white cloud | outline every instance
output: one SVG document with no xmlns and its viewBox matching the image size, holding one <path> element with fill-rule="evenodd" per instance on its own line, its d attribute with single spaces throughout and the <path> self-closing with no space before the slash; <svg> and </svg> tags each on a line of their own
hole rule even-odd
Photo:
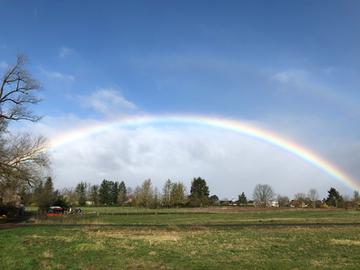
<svg viewBox="0 0 360 270">
<path fill-rule="evenodd" d="M 108 116 L 114 115 L 112 114 L 116 113 L 121 113 L 133 111 L 137 109 L 136 105 L 122 96 L 120 91 L 113 88 L 105 88 L 97 90 L 88 96 L 81 96 L 80 98 L 82 101 L 84 106 L 93 109 L 98 112 Z"/>
<path fill-rule="evenodd" d="M 293 84 L 299 86 L 303 85 L 304 83 L 305 85 L 308 80 L 308 75 L 306 71 L 302 70 L 285 70 L 287 71 L 283 71 L 275 73 L 271 78 L 271 80 L 275 81 L 282 84 Z"/>
<path fill-rule="evenodd" d="M 73 75 L 67 74 L 57 71 L 51 71 L 46 69 L 42 67 L 39 67 L 40 71 L 49 79 L 55 80 L 59 80 L 64 81 L 71 82 L 75 81 L 75 77 Z"/>
<path fill-rule="evenodd" d="M 270 77 L 270 81 L 277 83 L 280 89 L 284 92 L 295 92 L 303 94 L 301 95 L 306 95 L 312 98 L 316 98 L 326 102 L 332 103 L 334 108 L 352 115 L 358 116 L 360 112 L 358 104 L 359 100 L 352 95 L 346 95 L 344 89 L 337 89 L 328 85 L 325 80 L 319 79 L 320 75 L 315 72 L 313 73 L 309 71 L 300 69 L 288 69 L 290 70 L 281 71 L 274 74 Z M 337 70 L 333 67 L 320 71 L 328 76 Z"/>
<path fill-rule="evenodd" d="M 73 49 L 68 47 L 61 47 L 59 50 L 58 57 L 61 58 L 65 58 L 69 56 L 77 54 L 75 53 L 77 52 Z"/>
</svg>

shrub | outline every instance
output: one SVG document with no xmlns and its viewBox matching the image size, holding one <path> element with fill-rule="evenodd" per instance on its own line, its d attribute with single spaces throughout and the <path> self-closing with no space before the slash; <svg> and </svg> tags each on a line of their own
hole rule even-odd
<svg viewBox="0 0 360 270">
<path fill-rule="evenodd" d="M 328 208 L 329 207 L 326 203 L 322 203 L 320 206 L 320 208 Z"/>
</svg>

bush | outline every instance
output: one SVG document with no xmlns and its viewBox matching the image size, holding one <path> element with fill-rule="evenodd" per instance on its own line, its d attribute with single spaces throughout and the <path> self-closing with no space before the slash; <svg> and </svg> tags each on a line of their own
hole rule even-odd
<svg viewBox="0 0 360 270">
<path fill-rule="evenodd" d="M 4 216 L 12 218 L 13 217 L 18 217 L 23 215 L 24 213 L 24 208 L 22 207 L 18 207 L 11 205 L 0 205 L 0 216 L 6 215 Z"/>
<path fill-rule="evenodd" d="M 320 208 L 328 208 L 329 207 L 326 203 L 322 203 L 320 206 Z"/>
<path fill-rule="evenodd" d="M 69 209 L 71 205 L 70 204 L 63 196 L 60 195 L 56 197 L 53 203 L 53 206 L 59 206 L 66 210 Z"/>
</svg>

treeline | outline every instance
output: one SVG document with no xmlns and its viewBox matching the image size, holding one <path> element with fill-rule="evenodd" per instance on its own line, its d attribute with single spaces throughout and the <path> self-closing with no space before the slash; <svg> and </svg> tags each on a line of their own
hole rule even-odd
<svg viewBox="0 0 360 270">
<path fill-rule="evenodd" d="M 52 178 L 48 177 L 44 182 L 40 182 L 37 186 L 20 194 L 22 200 L 25 205 L 35 205 L 44 210 L 53 205 L 61 206 L 67 208 L 77 206 L 131 206 L 151 208 L 169 207 L 199 207 L 213 205 L 218 201 L 218 197 L 214 195 L 210 196 L 209 188 L 205 180 L 200 177 L 192 179 L 190 194 L 188 194 L 185 185 L 181 182 L 176 182 L 169 180 L 166 181 L 161 191 L 154 187 L 150 179 L 144 181 L 141 185 L 134 188 L 127 187 L 124 181 L 119 182 L 117 181 L 104 180 L 98 185 L 92 185 L 83 181 L 79 182 L 74 189 L 54 190 Z"/>
<path fill-rule="evenodd" d="M 24 192 L 20 194 L 25 205 L 36 205 L 45 211 L 49 206 L 54 205 L 61 206 L 65 208 L 80 206 L 131 206 L 151 208 L 192 207 L 219 206 L 273 207 L 325 208 L 329 207 L 346 208 L 359 207 L 360 201 L 359 192 L 355 191 L 353 198 L 349 198 L 340 194 L 335 188 L 330 188 L 326 197 L 321 200 L 318 192 L 314 189 L 310 189 L 308 193 L 296 193 L 293 199 L 289 199 L 289 197 L 275 194 L 271 186 L 264 184 L 259 184 L 255 186 L 251 200 L 249 200 L 243 191 L 236 200 L 219 199 L 216 195 L 210 195 L 210 191 L 205 179 L 198 177 L 192 180 L 189 194 L 185 185 L 181 182 L 174 182 L 169 179 L 164 184 L 161 190 L 154 187 L 150 179 L 146 180 L 140 185 L 133 189 L 127 186 L 124 181 L 119 182 L 117 181 L 104 180 L 98 185 L 92 185 L 83 181 L 79 182 L 74 189 L 54 190 L 52 179 L 49 176 L 45 181 L 40 183 L 32 189 Z"/>
<path fill-rule="evenodd" d="M 276 195 L 271 187 L 268 185 L 257 184 L 254 190 L 253 196 L 254 202 L 254 206 L 269 207 L 285 207 L 308 208 L 326 208 L 330 207 L 339 208 L 359 208 L 360 204 L 360 197 L 358 191 L 354 191 L 354 194 L 352 198 L 345 196 L 341 195 L 336 189 L 332 187 L 328 190 L 326 198 L 320 199 L 318 192 L 314 189 L 310 189 L 307 194 L 303 193 L 296 193 L 293 199 L 289 199 L 289 197 L 280 195 Z M 246 200 L 243 193 L 239 198 L 239 200 Z"/>
</svg>

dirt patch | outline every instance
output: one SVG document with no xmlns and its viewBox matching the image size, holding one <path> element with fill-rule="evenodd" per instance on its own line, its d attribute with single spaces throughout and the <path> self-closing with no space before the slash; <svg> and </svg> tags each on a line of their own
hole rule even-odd
<svg viewBox="0 0 360 270">
<path fill-rule="evenodd" d="M 44 258 L 53 258 L 53 255 L 51 251 L 47 250 L 43 252 L 42 255 Z"/>
<path fill-rule="evenodd" d="M 181 233 L 178 231 L 149 230 L 138 231 L 130 230 L 96 230 L 98 231 L 91 230 L 87 230 L 88 236 L 96 238 L 104 239 L 108 238 L 121 239 L 143 240 L 153 242 L 175 241 L 179 241 L 182 237 Z"/>
<path fill-rule="evenodd" d="M 355 246 L 360 246 L 360 240 L 341 239 L 331 239 L 330 242 L 331 244 L 338 245 Z"/>
<path fill-rule="evenodd" d="M 77 239 L 76 236 L 60 236 L 62 235 L 52 236 L 40 235 L 35 234 L 30 236 L 30 238 L 33 240 L 47 240 L 51 241 L 53 240 L 57 241 L 66 242 L 68 243 L 76 240 Z"/>
<path fill-rule="evenodd" d="M 78 238 L 74 236 L 55 236 L 51 238 L 58 241 L 66 242 L 68 243 L 76 240 Z"/>
<path fill-rule="evenodd" d="M 105 245 L 104 245 L 103 241 L 95 241 L 97 242 L 87 243 L 81 243 L 77 245 L 77 249 L 81 251 L 92 251 L 97 250 L 95 251 L 103 250 L 105 249 Z"/>
<path fill-rule="evenodd" d="M 127 265 L 127 269 L 149 269 L 164 270 L 168 268 L 163 264 L 158 262 L 157 262 L 146 260 L 136 259 L 138 260 L 129 260 Z"/>
<path fill-rule="evenodd" d="M 133 239 L 138 240 L 136 239 L 152 242 L 176 241 L 179 241 L 181 238 L 180 234 L 176 232 L 158 232 L 153 234 L 139 235 L 135 235 L 131 237 Z"/>
</svg>

